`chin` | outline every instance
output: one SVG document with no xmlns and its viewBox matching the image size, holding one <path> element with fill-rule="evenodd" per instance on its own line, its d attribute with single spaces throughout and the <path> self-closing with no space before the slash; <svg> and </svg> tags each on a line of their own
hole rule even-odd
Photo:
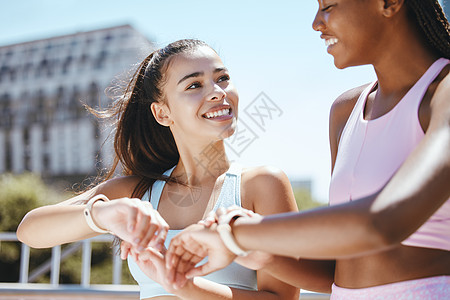
<svg viewBox="0 0 450 300">
<path fill-rule="evenodd" d="M 351 60 L 347 59 L 347 60 L 333 56 L 334 58 L 334 64 L 336 68 L 341 69 L 345 69 L 351 67 L 366 65 L 370 64 L 371 63 L 366 60 L 361 59 L 359 60 Z"/>
<path fill-rule="evenodd" d="M 335 56 L 334 58 L 334 64 L 336 68 L 340 69 L 344 69 L 348 67 L 353 66 L 347 63 L 342 62 L 344 61 L 337 59 Z"/>
<path fill-rule="evenodd" d="M 221 139 L 225 139 L 230 137 L 235 133 L 236 129 L 236 122 L 233 122 L 231 125 L 226 128 L 220 133 L 220 137 Z"/>
</svg>

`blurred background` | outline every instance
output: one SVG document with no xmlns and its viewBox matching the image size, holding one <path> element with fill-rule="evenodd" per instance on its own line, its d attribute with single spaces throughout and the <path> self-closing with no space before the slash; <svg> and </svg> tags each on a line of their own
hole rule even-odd
<svg viewBox="0 0 450 300">
<path fill-rule="evenodd" d="M 291 180 L 300 210 L 326 204 L 330 174 L 330 159 L 328 143 L 328 115 L 333 100 L 347 89 L 375 80 L 375 75 L 371 67 L 366 66 L 337 70 L 319 34 L 311 26 L 319 4 L 315 0 L 299 1 L 231 0 L 218 2 L 194 0 L 190 1 L 116 0 L 31 0 L 11 1 L 1 0 L 0 18 L 0 232 L 14 232 L 23 215 L 34 207 L 63 200 L 92 181 L 99 172 L 110 165 L 112 156 L 111 143 L 106 141 L 111 129 L 87 113 L 82 104 L 106 107 L 110 101 L 103 91 L 115 80 L 122 79 L 144 57 L 155 49 L 182 38 L 197 38 L 205 41 L 217 51 L 228 68 L 240 95 L 239 138 L 233 136 L 227 142 L 231 158 L 245 165 L 272 165 L 283 169 Z M 0 282 L 18 282 L 21 245 L 3 240 L 0 244 Z M 99 255 L 92 255 L 91 283 L 110 283 L 114 280 L 111 273 L 100 271 L 111 267 L 110 246 L 93 244 Z M 81 243 L 72 258 L 62 261 L 58 283 L 71 283 L 83 281 L 80 269 L 82 264 Z M 32 250 L 30 270 L 50 260 L 51 250 Z M 36 282 L 50 282 L 50 264 L 32 279 Z M 121 278 L 123 283 L 134 284 L 125 269 Z"/>
</svg>

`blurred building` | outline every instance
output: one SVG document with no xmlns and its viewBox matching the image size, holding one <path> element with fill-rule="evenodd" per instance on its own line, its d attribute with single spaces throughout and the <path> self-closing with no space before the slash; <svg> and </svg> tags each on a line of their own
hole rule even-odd
<svg viewBox="0 0 450 300">
<path fill-rule="evenodd" d="M 442 0 L 440 1 L 443 6 L 445 14 L 446 14 L 447 19 L 449 19 L 450 17 L 450 8 L 449 3 L 450 1 L 448 0 Z"/>
<path fill-rule="evenodd" d="M 19 173 L 26 171 L 33 171 L 46 177 L 94 174 L 101 163 L 109 163 L 112 156 L 111 144 L 102 145 L 110 131 L 99 125 L 95 118 L 86 111 L 82 104 L 105 107 L 110 101 L 105 95 L 104 91 L 116 75 L 128 71 L 153 49 L 152 43 L 129 25 L 120 26 L 27 42 L 0 47 L 0 173 L 8 172 Z"/>
</svg>

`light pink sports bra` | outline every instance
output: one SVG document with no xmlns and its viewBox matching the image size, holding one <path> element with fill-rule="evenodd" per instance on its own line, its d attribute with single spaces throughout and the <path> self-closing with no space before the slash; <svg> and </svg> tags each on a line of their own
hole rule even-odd
<svg viewBox="0 0 450 300">
<path fill-rule="evenodd" d="M 424 134 L 419 121 L 418 112 L 421 101 L 430 84 L 450 61 L 447 59 L 441 58 L 434 62 L 431 66 L 393 109 L 381 117 L 371 120 L 364 120 L 364 109 L 366 100 L 371 91 L 376 87 L 377 82 L 370 84 L 360 96 L 345 126 L 340 139 L 337 156 L 331 180 L 329 197 L 331 205 L 339 204 L 370 195 L 380 190 L 389 180 L 423 138 Z M 411 246 L 450 250 L 450 198 L 414 233 L 401 244 Z"/>
</svg>

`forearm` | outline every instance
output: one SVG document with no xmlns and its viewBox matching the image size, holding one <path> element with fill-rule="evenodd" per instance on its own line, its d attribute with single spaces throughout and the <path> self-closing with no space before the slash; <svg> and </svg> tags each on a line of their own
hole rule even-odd
<svg viewBox="0 0 450 300">
<path fill-rule="evenodd" d="M 250 300 L 254 299 L 263 300 L 291 300 L 298 299 L 298 295 L 294 296 L 294 295 L 290 298 L 284 295 L 280 295 L 276 293 L 267 291 L 255 291 L 232 288 L 222 284 L 216 283 L 200 277 L 196 277 L 189 281 L 183 288 L 173 291 L 177 296 L 185 300 L 221 300 L 230 299 L 236 300 L 240 299 L 245 300 Z"/>
<path fill-rule="evenodd" d="M 250 223 L 246 218 L 238 218 L 233 227 L 233 233 L 238 244 L 245 249 L 263 251 L 278 255 L 302 258 L 331 260 L 341 257 L 347 257 L 369 251 L 383 243 L 379 235 L 369 231 L 373 230 L 370 224 L 367 202 L 362 201 L 358 203 L 353 202 L 349 205 L 342 205 L 331 208 L 319 208 L 311 211 L 296 213 L 290 213 L 268 216 L 258 223 Z"/>
<path fill-rule="evenodd" d="M 273 261 L 261 270 L 266 272 L 277 279 L 296 287 L 299 288 L 322 293 L 331 293 L 331 286 L 334 281 L 334 277 L 335 261 L 306 260 L 280 256 L 275 256 Z"/>
<path fill-rule="evenodd" d="M 87 224 L 83 212 L 85 205 L 49 205 L 32 210 L 24 217 L 17 230 L 18 239 L 22 242 L 34 248 L 45 248 L 88 238 L 97 235 Z"/>
</svg>

